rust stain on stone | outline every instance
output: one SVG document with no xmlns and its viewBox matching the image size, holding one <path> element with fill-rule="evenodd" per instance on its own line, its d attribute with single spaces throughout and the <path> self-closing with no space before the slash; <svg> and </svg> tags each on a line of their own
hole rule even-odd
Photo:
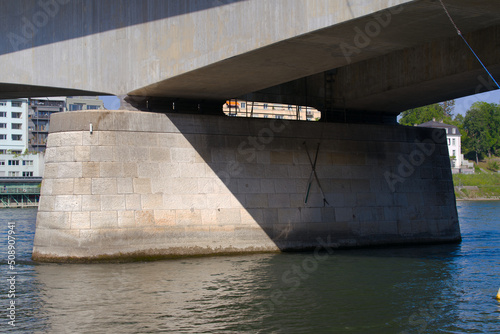
<svg viewBox="0 0 500 334">
<path fill-rule="evenodd" d="M 99 113 L 99 117 L 97 119 L 96 124 L 94 124 L 94 131 L 98 131 L 99 130 L 99 126 L 102 120 L 106 119 L 107 118 L 111 115 L 111 112 L 109 111 L 100 111 Z"/>
</svg>

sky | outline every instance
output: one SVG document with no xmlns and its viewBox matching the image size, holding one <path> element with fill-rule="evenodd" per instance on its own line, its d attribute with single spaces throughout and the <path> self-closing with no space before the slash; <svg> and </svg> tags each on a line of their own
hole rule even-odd
<svg viewBox="0 0 500 334">
<path fill-rule="evenodd" d="M 120 104 L 119 99 L 115 96 L 100 96 L 100 98 L 104 103 L 104 107 L 109 110 L 118 110 L 120 106 Z"/>
<path fill-rule="evenodd" d="M 454 115 L 461 114 L 465 116 L 467 111 L 473 103 L 480 101 L 484 101 L 484 102 L 500 104 L 500 90 L 494 90 L 496 91 L 491 91 L 462 98 L 454 100 L 456 101 Z"/>
<path fill-rule="evenodd" d="M 456 101 L 454 115 L 460 114 L 465 115 L 467 111 L 473 103 L 480 101 L 491 103 L 495 103 L 500 104 L 500 90 L 496 90 L 487 92 L 466 97 L 454 100 Z M 100 97 L 104 102 L 105 108 L 109 110 L 115 110 L 119 109 L 120 105 L 119 99 L 115 96 L 102 96 Z"/>
</svg>

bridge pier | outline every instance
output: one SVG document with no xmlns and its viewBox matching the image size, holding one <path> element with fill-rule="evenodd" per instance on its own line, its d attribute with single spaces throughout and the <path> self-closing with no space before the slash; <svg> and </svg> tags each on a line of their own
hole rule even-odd
<svg viewBox="0 0 500 334">
<path fill-rule="evenodd" d="M 151 113 L 128 111 L 86 111 L 55 114 L 51 120 L 51 131 L 47 145 L 45 174 L 42 186 L 33 253 L 33 260 L 60 262 L 120 261 L 193 255 L 302 250 L 328 246 L 333 248 L 416 243 L 452 242 L 461 240 L 444 131 L 391 125 L 372 125 L 285 121 L 196 115 Z M 315 159 L 317 179 L 311 175 Z"/>
</svg>

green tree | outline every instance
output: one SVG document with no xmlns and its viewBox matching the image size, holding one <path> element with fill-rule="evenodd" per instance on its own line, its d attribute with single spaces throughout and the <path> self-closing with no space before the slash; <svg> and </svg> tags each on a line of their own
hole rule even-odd
<svg viewBox="0 0 500 334">
<path fill-rule="evenodd" d="M 453 120 L 449 124 L 457 126 L 460 132 L 461 136 L 461 153 L 465 156 L 470 156 L 471 152 L 470 138 L 469 137 L 467 132 L 464 128 L 464 121 L 465 117 L 461 114 L 457 114 Z M 475 154 L 475 151 L 471 153 Z"/>
<path fill-rule="evenodd" d="M 464 118 L 465 117 L 461 114 L 457 114 L 454 119 L 455 123 L 460 124 L 458 125 L 463 126 Z"/>
<path fill-rule="evenodd" d="M 475 153 L 476 164 L 478 162 L 480 157 L 487 154 L 489 157 L 500 148 L 500 105 L 493 103 L 475 102 L 467 112 L 465 117 L 463 120 L 463 130 L 467 133 L 468 139 L 464 143 L 466 151 Z"/>
<path fill-rule="evenodd" d="M 448 124 L 451 124 L 453 111 L 454 111 L 455 102 L 456 101 L 452 100 L 441 103 L 434 104 L 405 111 L 400 115 L 402 116 L 399 122 L 400 124 L 410 126 L 421 124 L 436 119 L 436 121 L 443 121 Z"/>
</svg>

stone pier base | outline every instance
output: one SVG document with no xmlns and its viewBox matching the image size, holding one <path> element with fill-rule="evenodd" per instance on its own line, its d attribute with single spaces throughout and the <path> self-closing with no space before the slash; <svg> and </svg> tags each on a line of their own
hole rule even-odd
<svg viewBox="0 0 500 334">
<path fill-rule="evenodd" d="M 445 134 L 442 130 L 396 126 L 337 124 L 172 114 L 162 114 L 127 111 L 84 111 L 52 115 L 33 253 L 33 260 L 63 262 L 127 260 L 225 253 L 301 250 L 319 247 L 343 247 L 460 241 L 460 233 Z M 316 176 L 310 174 L 317 156 Z"/>
</svg>

